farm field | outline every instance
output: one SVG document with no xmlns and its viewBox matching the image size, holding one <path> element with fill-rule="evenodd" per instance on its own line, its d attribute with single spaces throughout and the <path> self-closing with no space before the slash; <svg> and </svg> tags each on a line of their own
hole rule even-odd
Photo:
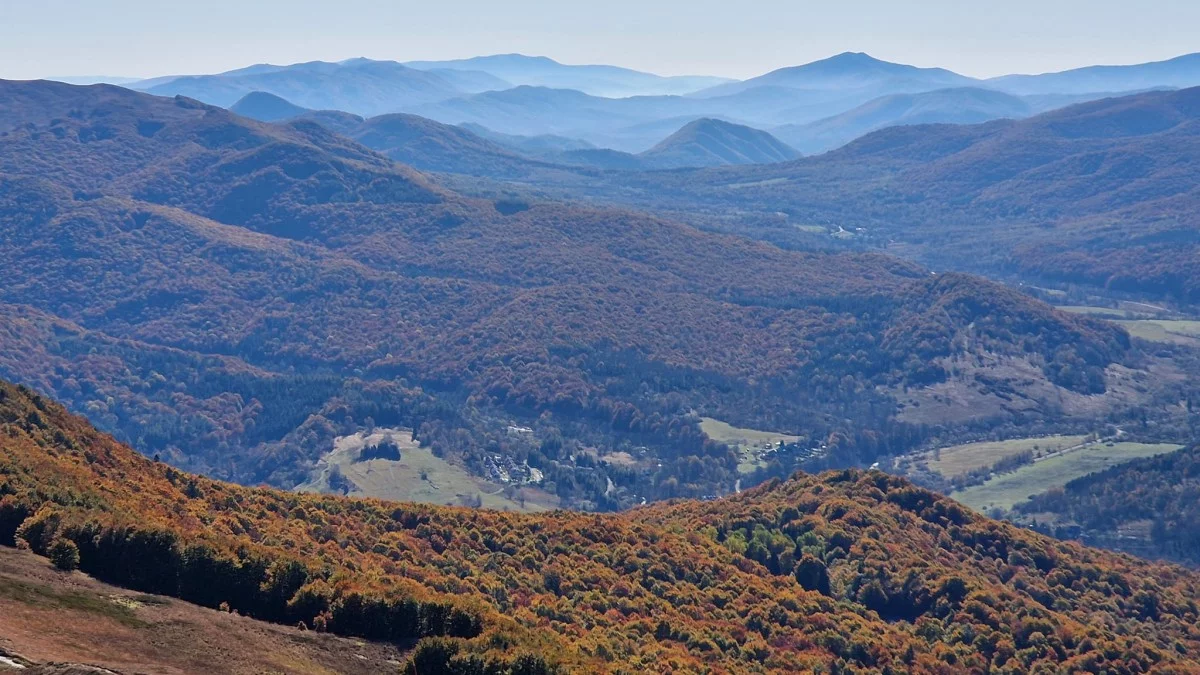
<svg viewBox="0 0 1200 675">
<path fill-rule="evenodd" d="M 1126 319 L 1131 318 L 1131 313 L 1127 310 L 1112 308 L 1092 306 L 1068 305 L 1056 306 L 1057 309 L 1071 313 L 1105 317 L 1105 318 Z"/>
<path fill-rule="evenodd" d="M 752 472 L 765 464 L 760 457 L 760 452 L 774 447 L 781 443 L 793 443 L 801 440 L 799 436 L 784 434 L 775 432 L 735 427 L 725 422 L 711 418 L 703 417 L 700 423 L 700 429 L 709 438 L 715 441 L 738 447 L 741 455 L 739 470 L 743 474 Z"/>
<path fill-rule="evenodd" d="M 1053 436 L 971 443 L 944 448 L 925 455 L 926 466 L 946 478 L 952 478 L 977 469 L 988 467 L 1003 459 L 1029 451 L 1048 454 L 1083 444 L 1086 438 L 1082 435 L 1057 435 Z"/>
<path fill-rule="evenodd" d="M 996 508 L 1007 510 L 1029 497 L 1063 485 L 1072 480 L 1135 459 L 1163 454 L 1177 450 L 1182 446 L 1171 444 L 1153 444 L 1122 442 L 1111 445 L 1098 443 L 1024 466 L 1010 473 L 998 475 L 985 483 L 951 494 L 953 498 L 978 511 Z"/>
<path fill-rule="evenodd" d="M 1144 319 L 1142 320 L 1124 320 L 1115 322 L 1124 327 L 1132 336 L 1155 342 L 1195 346 L 1200 345 L 1200 321 L 1194 320 L 1176 320 Z"/>
<path fill-rule="evenodd" d="M 499 510 L 536 512 L 557 507 L 556 500 L 550 495 L 531 487 L 516 488 L 512 498 L 505 495 L 505 486 L 492 484 L 471 475 L 463 468 L 436 456 L 413 440 L 411 429 L 380 429 L 370 434 L 360 433 L 336 439 L 334 450 L 321 460 L 313 480 L 296 489 L 303 492 L 334 492 L 329 480 L 335 470 L 354 486 L 347 494 L 354 496 L 445 505 L 476 505 Z M 401 460 L 377 459 L 357 462 L 359 453 L 366 446 L 376 444 L 388 438 L 400 448 Z"/>
</svg>

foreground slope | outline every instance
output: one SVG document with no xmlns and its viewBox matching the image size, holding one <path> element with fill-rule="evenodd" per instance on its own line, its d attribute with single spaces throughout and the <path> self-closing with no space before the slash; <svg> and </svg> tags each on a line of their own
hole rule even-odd
<svg viewBox="0 0 1200 675">
<path fill-rule="evenodd" d="M 99 582 L 80 572 L 65 573 L 31 552 L 0 546 L 0 658 L 0 665 L 12 661 L 26 668 L 12 671 L 0 666 L 0 672 L 28 675 L 98 675 L 151 672 L 256 675 L 263 673 L 353 673 L 367 675 L 396 670 L 405 653 L 399 646 L 383 643 L 371 643 L 261 621 L 163 596 L 147 594 Z"/>
<path fill-rule="evenodd" d="M 78 550 L 80 569 L 102 580 L 211 607 L 225 605 L 247 616 L 412 647 L 408 672 L 514 673 L 585 672 L 798 672 L 833 671 L 938 673 L 967 672 L 1027 673 L 1045 669 L 1095 673 L 1188 672 L 1199 667 L 1195 573 L 1063 543 L 978 516 L 949 500 L 880 473 L 847 471 L 775 482 L 721 501 L 669 503 L 621 515 L 599 516 L 559 512 L 536 516 L 300 495 L 217 483 L 147 460 L 28 390 L 0 383 L 0 543 L 21 542 L 41 554 Z"/>
</svg>

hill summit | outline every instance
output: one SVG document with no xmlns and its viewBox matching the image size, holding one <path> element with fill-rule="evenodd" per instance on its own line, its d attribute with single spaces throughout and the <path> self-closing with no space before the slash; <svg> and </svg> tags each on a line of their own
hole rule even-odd
<svg viewBox="0 0 1200 675">
<path fill-rule="evenodd" d="M 248 94 L 230 107 L 231 111 L 242 116 L 262 121 L 278 121 L 297 117 L 309 112 L 308 109 L 296 105 L 283 98 L 267 92 L 257 91 Z"/>
<path fill-rule="evenodd" d="M 645 159 L 650 160 L 658 167 L 671 168 L 774 163 L 798 158 L 799 153 L 767 132 L 745 126 L 711 118 L 702 118 L 689 123 L 654 147 L 640 155 Z"/>
</svg>

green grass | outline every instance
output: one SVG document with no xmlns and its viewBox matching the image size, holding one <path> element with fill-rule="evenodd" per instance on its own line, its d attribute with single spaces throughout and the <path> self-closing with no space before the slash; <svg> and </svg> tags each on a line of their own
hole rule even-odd
<svg viewBox="0 0 1200 675">
<path fill-rule="evenodd" d="M 700 429 L 710 439 L 738 448 L 741 458 L 738 469 L 743 474 L 750 473 L 765 464 L 756 455 L 757 451 L 776 446 L 781 442 L 792 443 L 799 440 L 798 436 L 767 431 L 735 427 L 729 424 L 713 418 L 701 418 Z"/>
<path fill-rule="evenodd" d="M 1156 342 L 1177 344 L 1194 345 L 1200 344 L 1200 321 L 1190 320 L 1173 320 L 1145 319 L 1142 320 L 1116 321 L 1121 325 L 1134 337 Z"/>
<path fill-rule="evenodd" d="M 130 603 L 122 603 L 109 598 L 73 591 L 59 591 L 45 586 L 31 584 L 5 577 L 0 577 L 0 599 L 28 605 L 74 610 L 111 618 L 127 626 L 136 628 L 145 627 L 151 624 L 137 618 Z"/>
<path fill-rule="evenodd" d="M 992 442 L 981 442 L 948 447 L 926 455 L 926 464 L 929 469 L 938 473 L 947 478 L 952 478 L 980 468 L 990 467 L 999 460 L 1031 450 L 1046 452 L 1058 451 L 1084 443 L 1085 436 L 1080 435 L 1068 436 L 1059 435 L 1046 437 L 1017 439 Z"/>
<path fill-rule="evenodd" d="M 548 494 L 524 488 L 525 503 L 504 496 L 502 486 L 494 485 L 472 475 L 463 468 L 438 457 L 414 441 L 410 430 L 386 430 L 367 436 L 360 434 L 339 438 L 333 451 L 327 455 L 313 480 L 296 489 L 305 492 L 328 492 L 328 472 L 334 465 L 357 488 L 349 494 L 381 499 L 447 505 L 464 505 L 478 495 L 484 508 L 514 511 L 544 511 L 556 506 Z M 362 462 L 355 461 L 359 452 L 367 443 L 381 441 L 386 433 L 401 448 L 401 459 L 397 461 L 378 459 Z"/>
<path fill-rule="evenodd" d="M 1112 308 L 1092 306 L 1076 306 L 1065 305 L 1055 307 L 1063 311 L 1071 313 L 1101 316 L 1108 318 L 1126 319 L 1130 317 L 1130 313 L 1124 310 Z"/>
<path fill-rule="evenodd" d="M 1013 472 L 997 476 L 985 483 L 950 495 L 955 499 L 980 512 L 993 507 L 1007 510 L 1030 497 L 1064 485 L 1071 480 L 1135 459 L 1163 454 L 1177 450 L 1182 446 L 1169 444 L 1116 443 L 1111 447 L 1103 443 L 1098 443 L 1079 450 L 1052 457 L 1024 466 Z"/>
<path fill-rule="evenodd" d="M 795 225 L 794 228 L 800 231 L 817 234 L 824 234 L 828 232 L 828 228 L 820 225 Z"/>
<path fill-rule="evenodd" d="M 754 187 L 759 187 L 786 183 L 790 180 L 786 177 L 778 177 L 757 181 L 733 183 L 726 184 L 725 187 L 731 189 L 738 189 Z"/>
<path fill-rule="evenodd" d="M 735 427 L 729 424 L 713 418 L 701 418 L 700 429 L 706 436 L 712 440 L 732 445 L 753 445 L 761 447 L 767 447 L 775 445 L 779 442 L 796 442 L 800 437 L 782 433 Z"/>
</svg>

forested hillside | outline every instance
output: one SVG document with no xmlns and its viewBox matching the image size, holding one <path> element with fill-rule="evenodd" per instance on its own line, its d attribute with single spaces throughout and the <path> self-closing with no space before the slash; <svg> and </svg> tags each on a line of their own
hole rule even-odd
<svg viewBox="0 0 1200 675">
<path fill-rule="evenodd" d="M 4 83 L 0 133 L 0 302 L 8 321 L 0 347 L 3 374 L 51 392 L 146 453 L 212 476 L 291 487 L 303 483 L 335 437 L 375 424 L 410 427 L 425 446 L 478 472 L 495 456 L 540 469 L 548 488 L 567 504 L 604 510 L 658 498 L 726 493 L 743 477 L 735 450 L 703 437 L 699 415 L 803 435 L 824 467 L 865 463 L 973 425 L 1039 423 L 1041 419 L 1000 406 L 977 410 L 925 408 L 927 423 L 898 420 L 897 393 L 941 383 L 990 390 L 988 354 L 1024 364 L 1004 393 L 1040 402 L 1091 397 L 1074 415 L 1129 415 L 1139 395 L 1108 395 L 1107 369 L 1130 358 L 1128 335 L 1107 323 L 1063 313 L 990 283 L 960 275 L 934 276 L 914 265 L 881 255 L 790 252 L 752 241 L 716 236 L 659 217 L 508 197 L 469 199 L 313 123 L 262 124 L 184 98 L 162 99 L 107 86 L 81 87 L 43 83 Z M 785 476 L 793 466 L 782 463 L 768 473 Z"/>
<path fill-rule="evenodd" d="M 258 618 L 399 645 L 408 650 L 407 673 L 632 673 L 648 669 L 693 672 L 1023 673 L 1060 670 L 1097 673 L 1192 672 L 1200 645 L 1196 599 L 1200 577 L 1179 567 L 1156 565 L 1055 540 L 984 518 L 947 499 L 878 472 L 844 471 L 794 477 L 717 501 L 683 501 L 604 516 L 564 512 L 530 515 L 296 494 L 217 483 L 142 457 L 46 399 L 7 383 L 0 385 L 0 544 L 22 546 L 106 581 Z"/>
<path fill-rule="evenodd" d="M 1197 146 L 1200 135 L 1200 87 L 1178 91 L 1145 93 L 1084 103 L 1019 121 L 998 121 L 977 125 L 919 125 L 884 129 L 824 155 L 781 164 L 621 176 L 567 192 L 654 209 L 696 214 L 697 218 L 721 214 L 714 224 L 758 237 L 787 244 L 814 230 L 864 246 L 884 247 L 936 267 L 1090 285 L 1192 304 L 1200 301 L 1200 242 L 1197 238 Z"/>
</svg>

